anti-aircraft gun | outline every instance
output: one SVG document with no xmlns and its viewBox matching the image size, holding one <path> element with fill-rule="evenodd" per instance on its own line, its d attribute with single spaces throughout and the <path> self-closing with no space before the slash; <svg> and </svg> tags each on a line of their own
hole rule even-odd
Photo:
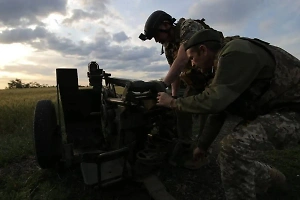
<svg viewBox="0 0 300 200">
<path fill-rule="evenodd" d="M 65 169 L 75 165 L 80 166 L 85 183 L 89 185 L 96 185 L 105 186 L 139 174 L 136 164 L 151 165 L 158 165 L 165 159 L 166 149 L 175 135 L 173 112 L 167 108 L 156 106 L 156 98 L 158 92 L 166 91 L 165 86 L 158 81 L 149 81 L 133 80 L 113 77 L 102 69 L 94 61 L 88 64 L 88 75 L 90 87 L 79 87 L 77 69 L 56 68 L 57 92 L 57 103 L 47 100 L 42 100 L 37 103 L 34 115 L 34 139 L 37 162 L 41 168 Z"/>
</svg>

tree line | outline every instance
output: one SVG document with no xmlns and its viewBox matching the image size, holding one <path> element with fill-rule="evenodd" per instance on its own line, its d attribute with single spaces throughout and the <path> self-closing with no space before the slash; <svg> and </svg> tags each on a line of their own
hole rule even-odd
<svg viewBox="0 0 300 200">
<path fill-rule="evenodd" d="M 4 88 L 7 89 L 24 88 L 46 88 L 57 87 L 54 85 L 42 84 L 35 82 L 24 83 L 21 79 L 15 78 L 17 79 L 11 80 L 8 83 L 8 87 Z M 185 88 L 183 81 L 180 82 L 180 87 L 183 88 Z M 158 81 L 164 81 L 163 80 L 164 78 L 159 78 Z M 89 86 L 84 86 L 80 85 L 77 87 L 87 87 Z M 152 81 L 156 81 L 158 80 L 150 80 Z"/>
<path fill-rule="evenodd" d="M 14 80 L 10 80 L 8 84 L 8 87 L 6 89 L 23 88 L 42 88 L 57 87 L 55 86 L 51 86 L 47 84 L 42 84 L 35 82 L 24 83 L 21 79 L 16 79 Z"/>
</svg>

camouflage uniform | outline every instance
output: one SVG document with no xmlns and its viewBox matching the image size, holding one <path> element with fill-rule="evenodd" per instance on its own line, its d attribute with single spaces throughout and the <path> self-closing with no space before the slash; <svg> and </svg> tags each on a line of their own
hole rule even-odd
<svg viewBox="0 0 300 200">
<path fill-rule="evenodd" d="M 220 166 L 222 180 L 227 199 L 233 200 L 242 199 L 256 199 L 256 192 L 261 188 L 264 192 L 271 184 L 271 180 L 269 172 L 270 166 L 259 161 L 259 156 L 263 155 L 265 151 L 275 149 L 283 149 L 299 144 L 300 138 L 300 61 L 288 53 L 281 49 L 258 40 L 253 40 L 244 38 L 231 41 L 222 48 L 217 56 L 218 64 L 215 77 L 211 85 L 202 93 L 192 97 L 182 98 L 177 99 L 176 104 L 178 110 L 196 113 L 217 113 L 224 110 L 238 115 L 244 118 L 243 122 L 238 124 L 233 133 L 231 133 L 221 141 L 221 147 L 218 159 Z M 206 146 L 217 136 L 213 133 L 204 131 L 199 142 L 199 147 Z"/>
<path fill-rule="evenodd" d="M 179 47 L 183 44 L 193 35 L 198 31 L 205 28 L 199 23 L 191 19 L 187 19 L 181 18 L 177 23 L 174 29 L 175 31 L 174 41 L 163 44 L 165 50 L 165 54 L 168 62 L 170 66 L 171 66 L 175 59 L 176 59 Z M 189 113 L 179 111 L 176 113 L 177 117 L 177 127 L 179 138 L 186 141 L 190 141 L 193 137 L 199 133 L 199 129 L 200 127 L 199 122 L 193 123 L 199 120 L 199 115 L 193 115 Z M 192 89 L 188 86 L 184 92 L 184 96 L 191 95 L 199 93 L 199 92 Z M 192 69 L 191 63 L 189 62 L 184 69 L 183 72 Z"/>
<path fill-rule="evenodd" d="M 174 40 L 163 44 L 165 50 L 165 54 L 168 62 L 170 66 L 172 65 L 177 56 L 178 50 L 180 46 L 181 45 L 185 43 L 192 36 L 198 31 L 204 29 L 204 27 L 199 23 L 191 19 L 187 19 L 181 18 L 177 23 L 175 27 L 174 26 L 175 33 Z M 191 63 L 188 63 L 185 68 L 184 70 L 187 70 L 192 68 L 192 67 Z"/>
</svg>

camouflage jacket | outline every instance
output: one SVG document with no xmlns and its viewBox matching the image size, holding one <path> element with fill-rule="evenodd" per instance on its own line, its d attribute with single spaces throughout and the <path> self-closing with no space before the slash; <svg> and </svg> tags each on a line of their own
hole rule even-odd
<svg viewBox="0 0 300 200">
<path fill-rule="evenodd" d="M 300 101 L 300 61 L 285 51 L 278 47 L 273 46 L 257 39 L 240 38 L 229 42 L 222 48 L 218 56 L 218 64 L 216 74 L 211 84 L 200 94 L 190 97 L 177 99 L 176 104 L 178 109 L 187 112 L 207 114 L 212 113 L 217 113 L 225 109 L 246 119 L 250 119 L 254 117 L 258 114 L 265 114 L 277 107 L 294 103 L 299 105 Z"/>
<path fill-rule="evenodd" d="M 177 56 L 180 45 L 185 43 L 185 42 L 191 38 L 191 36 L 200 30 L 204 29 L 205 22 L 204 25 L 191 19 L 187 19 L 181 18 L 176 24 L 174 28 L 174 37 L 173 41 L 169 42 L 163 44 L 166 58 L 167 58 L 168 64 L 171 66 L 176 58 Z M 190 86 L 190 88 L 194 88 L 198 91 L 202 91 L 205 86 L 203 77 L 200 72 L 197 72 L 200 70 L 197 70 L 193 69 L 191 62 L 189 61 L 186 65 L 181 74 L 180 75 L 181 81 L 186 85 Z M 194 70 L 196 71 L 191 71 Z"/>
<path fill-rule="evenodd" d="M 171 42 L 165 43 L 163 44 L 166 57 L 169 64 L 170 66 L 173 63 L 177 56 L 177 55 L 180 45 L 185 43 L 194 34 L 198 31 L 204 29 L 204 27 L 199 23 L 191 19 L 187 19 L 181 18 L 177 23 L 175 27 L 174 26 L 175 33 L 174 40 Z M 192 68 L 191 63 L 190 63 L 185 67 L 189 69 Z"/>
</svg>

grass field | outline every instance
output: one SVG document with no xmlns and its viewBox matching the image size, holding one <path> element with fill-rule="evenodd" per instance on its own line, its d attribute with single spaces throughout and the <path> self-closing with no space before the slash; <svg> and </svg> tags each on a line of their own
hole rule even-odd
<svg viewBox="0 0 300 200">
<path fill-rule="evenodd" d="M 51 170 L 42 170 L 38 167 L 34 157 L 33 140 L 32 135 L 33 127 L 33 115 L 35 106 L 38 100 L 48 99 L 56 103 L 56 88 L 42 88 L 40 89 L 22 89 L 0 90 L 0 183 L 0 199 L 78 199 L 99 199 L 104 196 L 97 189 L 88 187 L 84 185 L 79 169 L 71 169 L 62 176 Z M 292 187 L 291 195 L 286 199 L 298 199 L 297 195 L 300 195 L 300 148 L 283 151 L 275 151 L 270 153 L 266 160 L 272 163 L 286 174 Z"/>
<path fill-rule="evenodd" d="M 93 192 L 91 188 L 87 188 L 83 183 L 80 172 L 76 169 L 71 169 L 63 176 L 59 176 L 56 172 L 49 170 L 43 170 L 39 168 L 35 160 L 33 144 L 33 116 L 36 103 L 40 100 L 47 99 L 52 100 L 56 105 L 56 88 L 36 88 L 32 89 L 22 89 L 0 90 L 0 139 L 1 143 L 0 148 L 0 199 L 10 200 L 13 199 L 85 199 L 97 199 L 98 192 Z"/>
<path fill-rule="evenodd" d="M 38 100 L 43 99 L 48 99 L 56 102 L 56 88 L 48 88 L 40 89 L 36 88 L 34 89 L 24 89 L 4 90 L 0 90 L 0 137 L 1 145 L 0 168 L 12 162 L 14 162 L 22 158 L 33 154 L 32 135 L 33 116 L 34 108 Z"/>
</svg>

